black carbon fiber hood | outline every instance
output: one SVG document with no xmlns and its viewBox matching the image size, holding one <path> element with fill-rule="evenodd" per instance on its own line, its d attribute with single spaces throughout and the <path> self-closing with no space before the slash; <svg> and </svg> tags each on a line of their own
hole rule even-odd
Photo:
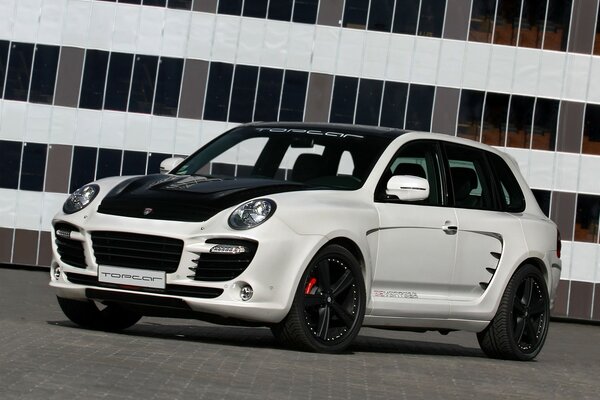
<svg viewBox="0 0 600 400">
<path fill-rule="evenodd" d="M 127 180 L 118 185 L 105 196 L 97 211 L 106 214 L 138 218 L 196 222 L 205 221 L 224 209 L 256 197 L 277 193 L 308 189 L 304 185 L 282 181 L 244 178 L 236 179 L 215 179 L 198 176 L 178 176 L 158 174 L 138 177 Z"/>
</svg>

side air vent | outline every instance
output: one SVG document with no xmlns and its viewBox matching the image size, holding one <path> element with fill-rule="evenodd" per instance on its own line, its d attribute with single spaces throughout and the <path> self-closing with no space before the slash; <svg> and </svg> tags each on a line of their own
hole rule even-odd
<svg viewBox="0 0 600 400">
<path fill-rule="evenodd" d="M 78 230 L 75 226 L 65 223 L 57 223 L 54 225 L 55 235 L 55 242 L 60 259 L 64 263 L 74 267 L 83 268 L 87 267 L 84 250 L 83 243 L 82 241 L 71 239 L 71 232 L 78 232 Z"/>
<path fill-rule="evenodd" d="M 206 243 L 215 245 L 209 253 L 201 253 L 198 259 L 194 260 L 197 264 L 189 269 L 195 274 L 188 276 L 188 277 L 197 281 L 227 281 L 235 278 L 244 272 L 251 262 L 257 250 L 258 243 L 253 241 L 234 239 L 208 239 Z"/>
</svg>

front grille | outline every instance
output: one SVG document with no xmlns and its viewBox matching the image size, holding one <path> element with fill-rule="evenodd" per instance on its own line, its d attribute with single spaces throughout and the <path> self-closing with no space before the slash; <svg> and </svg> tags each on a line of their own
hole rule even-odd
<svg viewBox="0 0 600 400">
<path fill-rule="evenodd" d="M 241 274 L 248 267 L 255 255 L 258 245 L 255 241 L 232 239 L 210 239 L 205 242 L 211 244 L 240 245 L 245 247 L 250 251 L 239 254 L 227 254 L 201 253 L 199 257 L 196 261 L 197 265 L 189 269 L 195 272 L 189 277 L 198 281 L 227 281 L 235 278 Z"/>
<path fill-rule="evenodd" d="M 157 236 L 128 233 L 100 231 L 91 232 L 94 253 L 98 265 L 106 265 L 122 267 L 163 271 L 171 273 L 176 271 L 180 261 L 183 247 L 183 241 L 181 240 Z"/>
<path fill-rule="evenodd" d="M 72 225 L 64 223 L 56 223 L 54 227 L 55 231 L 55 243 L 57 247 L 57 251 L 60 257 L 60 260 L 68 265 L 80 268 L 87 268 L 84 251 L 83 242 L 57 235 L 57 231 L 60 231 L 62 235 L 72 232 L 78 232 L 78 229 Z"/>
</svg>

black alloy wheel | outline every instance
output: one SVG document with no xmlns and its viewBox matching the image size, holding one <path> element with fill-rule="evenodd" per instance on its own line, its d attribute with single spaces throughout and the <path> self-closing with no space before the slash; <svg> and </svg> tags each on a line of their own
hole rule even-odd
<svg viewBox="0 0 600 400">
<path fill-rule="evenodd" d="M 522 352 L 529 352 L 538 347 L 545 331 L 548 320 L 547 306 L 543 290 L 538 279 L 532 275 L 523 280 L 517 289 L 513 301 L 513 311 L 512 315 L 513 331 L 513 336 L 517 345 Z"/>
<path fill-rule="evenodd" d="M 336 245 L 328 245 L 317 254 L 304 273 L 298 287 L 292 307 L 287 317 L 279 324 L 272 328 L 275 336 L 287 344 L 306 350 L 324 352 L 338 352 L 344 350 L 352 341 L 360 329 L 364 315 L 366 297 L 365 292 L 363 275 L 358 263 L 353 255 L 343 247 Z"/>
</svg>

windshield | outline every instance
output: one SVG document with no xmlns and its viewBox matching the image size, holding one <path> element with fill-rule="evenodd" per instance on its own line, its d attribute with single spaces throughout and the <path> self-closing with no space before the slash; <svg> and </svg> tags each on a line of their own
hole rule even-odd
<svg viewBox="0 0 600 400">
<path fill-rule="evenodd" d="M 178 175 L 199 175 L 212 178 L 229 179 L 252 178 L 291 182 L 316 187 L 352 190 L 361 187 L 375 163 L 391 139 L 388 138 L 338 130 L 334 132 L 325 130 L 278 127 L 266 127 L 244 126 L 226 133 L 209 143 L 187 159 L 172 172 Z"/>
</svg>

